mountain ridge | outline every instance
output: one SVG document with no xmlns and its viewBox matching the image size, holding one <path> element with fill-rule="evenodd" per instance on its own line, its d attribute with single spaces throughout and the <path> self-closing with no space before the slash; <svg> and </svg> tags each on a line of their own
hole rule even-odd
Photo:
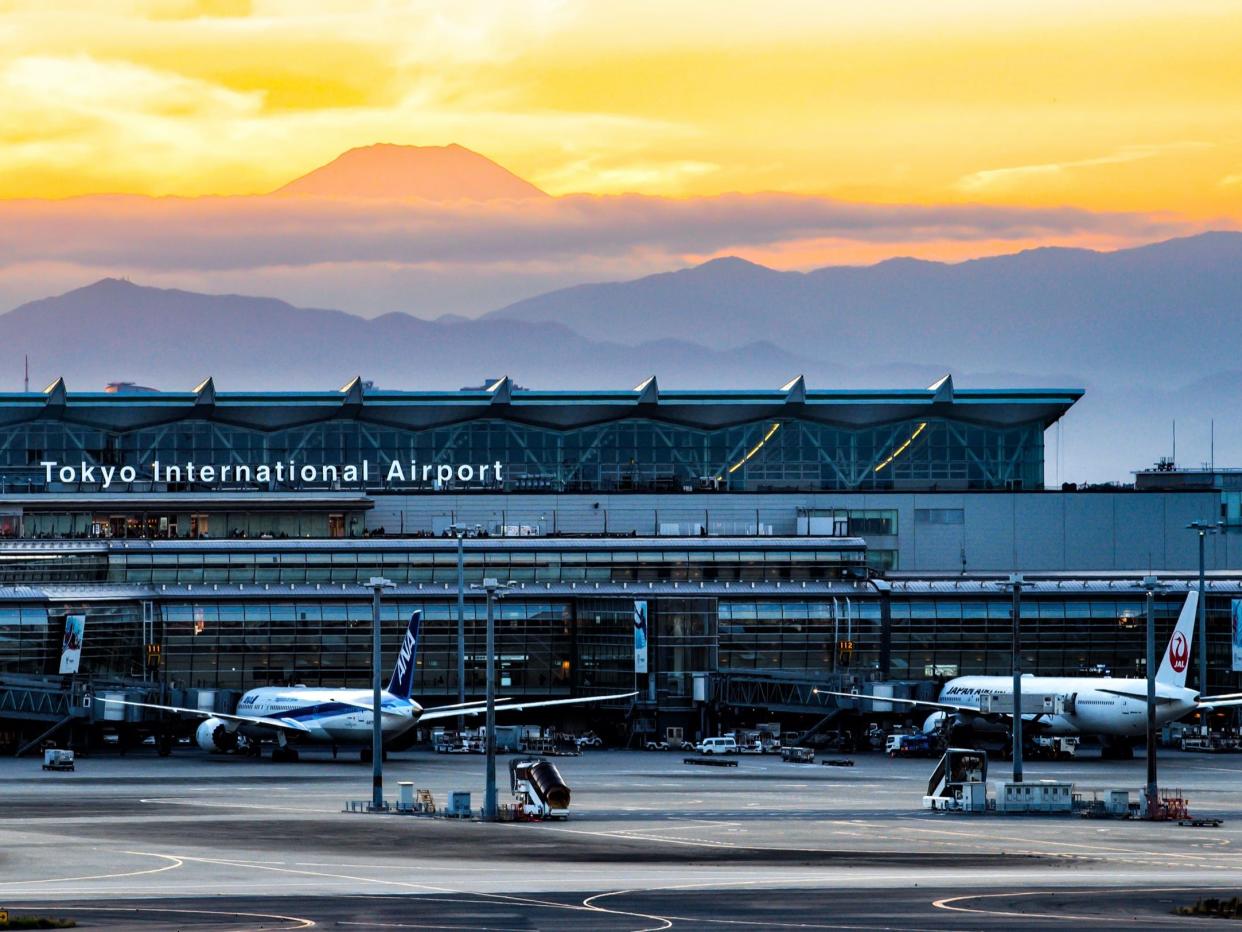
<svg viewBox="0 0 1242 932">
<path fill-rule="evenodd" d="M 440 201 L 546 198 L 547 194 L 491 159 L 455 143 L 444 146 L 415 146 L 377 143 L 347 150 L 333 159 L 271 192 L 271 196 L 304 196 L 376 199 L 400 199 L 415 198 Z"/>
<path fill-rule="evenodd" d="M 1175 377 L 1188 367 L 1226 368 L 1233 363 L 1231 335 L 1242 295 L 1242 232 L 1215 231 L 1112 252 L 1046 247 L 956 263 L 903 259 L 862 266 L 828 266 L 803 272 L 780 271 L 743 260 L 722 263 L 722 259 L 627 281 L 575 285 L 512 303 L 487 314 L 485 318 L 561 323 L 589 338 L 624 332 L 650 338 L 692 339 L 720 350 L 767 338 L 789 352 L 839 351 L 846 357 L 892 363 L 926 357 L 951 360 L 955 368 L 982 370 L 997 363 L 1037 370 L 1053 366 L 1083 371 L 1122 370 L 1136 364 L 1149 366 L 1151 375 Z M 1188 325 L 1201 330 L 1211 343 L 1205 348 L 1185 336 Z M 1110 339 L 1118 352 L 1101 354 L 1101 339 Z"/>
</svg>

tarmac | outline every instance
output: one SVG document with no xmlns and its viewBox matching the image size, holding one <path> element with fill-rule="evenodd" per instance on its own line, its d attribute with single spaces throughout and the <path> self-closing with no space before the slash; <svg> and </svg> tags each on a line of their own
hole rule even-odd
<svg viewBox="0 0 1242 932">
<path fill-rule="evenodd" d="M 852 768 L 786 763 L 775 757 L 740 756 L 737 768 L 689 767 L 678 752 L 595 751 L 555 761 L 574 793 L 569 821 L 537 824 L 492 824 L 411 816 L 344 813 L 345 801 L 370 798 L 370 766 L 304 751 L 300 764 L 280 764 L 179 748 L 167 759 L 146 748 L 126 756 L 80 757 L 73 773 L 44 773 L 37 758 L 0 759 L 0 909 L 76 919 L 83 929 L 689 929 L 1003 929 L 1205 926 L 1214 920 L 1177 917 L 1172 910 L 1204 897 L 1242 894 L 1242 757 L 1165 752 L 1160 761 L 1161 784 L 1182 790 L 1194 815 L 1225 819 L 1218 828 L 1057 816 L 980 816 L 924 812 L 920 804 L 934 762 L 857 754 Z M 469 790 L 476 809 L 482 802 L 484 758 L 413 752 L 392 755 L 385 768 L 386 797 L 396 799 L 398 780 L 428 789 L 442 807 L 450 791 Z M 1072 780 L 1085 795 L 1118 787 L 1136 791 L 1146 777 L 1142 756 L 1124 763 L 1089 757 L 1065 763 L 1027 763 L 1026 779 Z M 500 799 L 508 801 L 507 754 L 498 765 Z M 993 760 L 989 778 L 1004 778 L 1008 764 Z"/>
</svg>

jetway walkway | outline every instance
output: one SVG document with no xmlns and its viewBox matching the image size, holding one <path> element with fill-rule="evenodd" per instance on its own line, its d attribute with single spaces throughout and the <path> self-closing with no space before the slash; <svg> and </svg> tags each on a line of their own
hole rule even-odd
<svg viewBox="0 0 1242 932">
<path fill-rule="evenodd" d="M 72 692 L 63 685 L 63 678 L 6 677 L 0 683 L 0 719 L 12 719 L 37 722 L 58 722 L 68 718 L 89 716 L 89 704 L 83 705 L 84 691 L 78 690 Z"/>
<path fill-rule="evenodd" d="M 773 712 L 834 714 L 841 711 L 861 708 L 869 714 L 877 714 L 872 702 L 880 703 L 889 698 L 934 698 L 938 688 L 934 682 L 917 680 L 878 680 L 873 673 L 830 673 L 812 678 L 804 674 L 791 674 L 750 672 L 744 673 L 726 672 L 713 677 L 712 699 L 721 707 L 746 708 L 763 708 Z M 825 694 L 822 690 L 859 693 L 857 700 Z M 908 714 L 908 708 L 899 707 L 878 714 Z"/>
<path fill-rule="evenodd" d="M 849 702 L 817 691 L 826 689 L 845 692 L 861 688 L 864 678 L 861 674 L 832 674 L 811 678 L 801 675 L 785 675 L 777 673 L 723 673 L 714 678 L 713 698 L 717 705 L 738 708 L 763 708 L 773 712 L 805 713 L 828 712 L 849 707 Z"/>
<path fill-rule="evenodd" d="M 67 726 L 77 734 L 81 729 L 149 727 L 171 718 L 167 714 L 131 706 L 121 706 L 93 701 L 100 696 L 140 702 L 161 702 L 160 686 L 149 681 L 76 677 L 5 674 L 0 677 L 0 724 L 10 737 L 17 735 L 16 749 L 19 756 Z M 176 689 L 164 698 L 172 704 L 212 711 L 231 712 L 236 702 L 236 694 L 226 690 Z"/>
</svg>

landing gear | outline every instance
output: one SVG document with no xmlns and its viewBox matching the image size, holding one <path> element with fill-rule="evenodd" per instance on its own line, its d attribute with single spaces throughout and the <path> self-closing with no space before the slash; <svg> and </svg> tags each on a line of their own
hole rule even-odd
<svg viewBox="0 0 1242 932">
<path fill-rule="evenodd" d="M 373 759 L 372 749 L 367 748 L 360 751 L 360 760 L 364 763 L 371 763 Z M 387 761 L 388 759 L 386 749 L 382 753 L 382 761 Z"/>
<path fill-rule="evenodd" d="M 157 737 L 157 754 L 161 757 L 167 757 L 171 755 L 173 739 L 171 735 L 167 734 L 162 734 Z"/>
<path fill-rule="evenodd" d="M 1100 758 L 1108 760 L 1132 760 L 1134 757 L 1134 749 L 1133 745 L 1127 742 L 1112 742 L 1106 741 L 1103 746 Z"/>
<path fill-rule="evenodd" d="M 272 753 L 272 761 L 276 763 L 296 763 L 299 759 L 299 755 L 297 749 L 290 747 L 276 747 Z"/>
</svg>

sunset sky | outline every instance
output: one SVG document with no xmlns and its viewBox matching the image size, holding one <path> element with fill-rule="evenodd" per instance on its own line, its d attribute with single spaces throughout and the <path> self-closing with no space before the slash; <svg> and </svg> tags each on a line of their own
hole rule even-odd
<svg viewBox="0 0 1242 932">
<path fill-rule="evenodd" d="M 727 243 L 680 243 L 644 264 L 633 250 L 588 262 L 585 277 L 649 270 L 670 257 L 692 262 L 729 251 L 785 268 L 877 260 L 896 253 L 954 260 L 1049 243 L 1111 248 L 1208 228 L 1236 228 L 1242 215 L 1242 6 L 1235 2 L 1002 2 L 894 2 L 633 0 L 399 2 L 391 0 L 0 0 L 0 199 L 55 199 L 99 193 L 194 196 L 263 194 L 355 147 L 381 142 L 427 145 L 458 143 L 488 156 L 551 194 L 640 195 L 689 201 L 723 194 L 780 192 L 863 205 L 1075 208 L 1107 219 L 1059 227 L 936 228 L 885 237 L 814 228 Z"/>
</svg>

